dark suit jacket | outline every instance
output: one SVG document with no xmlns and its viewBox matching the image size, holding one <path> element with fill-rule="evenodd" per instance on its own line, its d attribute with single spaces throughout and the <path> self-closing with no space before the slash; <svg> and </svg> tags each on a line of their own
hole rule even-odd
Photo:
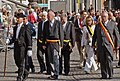
<svg viewBox="0 0 120 81">
<path fill-rule="evenodd" d="M 59 22 L 61 21 L 55 20 L 53 26 L 54 27 L 50 27 L 50 25 L 49 21 L 46 21 L 44 26 L 43 33 L 43 40 L 45 44 L 46 39 L 56 39 L 60 40 L 60 46 L 63 46 L 64 35 L 63 32 L 64 34 L 62 24 Z M 58 50 L 59 47 L 58 43 L 54 43 L 53 45 L 58 52 L 59 48 Z"/>
<path fill-rule="evenodd" d="M 112 46 L 106 37 L 106 36 L 103 31 L 99 25 L 100 24 L 97 24 L 95 30 L 93 37 L 92 45 L 94 46 L 96 41 L 97 41 L 97 45 L 98 53 L 101 53 L 102 47 L 103 46 L 105 46 L 111 55 L 112 57 L 113 51 L 113 50 Z M 108 21 L 106 28 L 108 31 L 113 41 L 114 39 L 115 38 L 117 42 L 117 46 L 119 46 L 120 41 L 119 38 L 119 34 L 118 29 L 116 25 L 113 21 Z"/>
<path fill-rule="evenodd" d="M 42 41 L 43 40 L 43 36 L 42 25 L 43 21 L 40 21 L 38 25 L 38 38 L 37 43 L 38 47 L 42 47 L 40 46 L 45 44 L 39 42 L 40 39 Z"/>
<path fill-rule="evenodd" d="M 73 48 L 75 44 L 75 31 L 74 26 L 71 22 L 67 22 L 64 32 L 64 39 L 67 40 L 72 40 L 70 41 L 72 45 Z"/>
<path fill-rule="evenodd" d="M 67 20 L 72 22 L 73 24 L 74 22 L 74 17 L 72 16 L 73 17 L 68 16 Z"/>
<path fill-rule="evenodd" d="M 76 33 L 81 34 L 82 34 L 81 29 L 79 27 L 78 23 L 78 19 L 76 19 L 74 24 L 75 30 Z"/>
<path fill-rule="evenodd" d="M 27 26 L 29 25 L 22 25 L 22 26 L 19 33 L 18 38 L 19 39 L 16 39 L 17 23 L 16 25 L 13 29 L 13 37 L 10 41 L 10 43 L 13 43 L 17 40 L 19 41 L 19 46 L 22 46 L 26 47 L 27 50 L 31 50 L 32 48 L 32 43 L 31 32 L 30 27 Z M 15 45 L 14 47 L 16 47 Z"/>
</svg>

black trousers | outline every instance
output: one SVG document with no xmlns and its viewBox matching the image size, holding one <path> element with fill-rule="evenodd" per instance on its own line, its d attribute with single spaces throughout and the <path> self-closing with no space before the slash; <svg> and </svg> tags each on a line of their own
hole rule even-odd
<svg viewBox="0 0 120 81">
<path fill-rule="evenodd" d="M 50 65 L 48 58 L 47 51 L 42 48 L 42 46 L 39 46 L 37 49 L 37 58 L 40 65 L 40 72 L 42 72 L 46 70 L 47 70 L 47 73 L 50 74 L 50 67 L 49 69 Z M 46 64 L 45 66 L 44 59 L 44 53 L 45 55 Z"/>
<path fill-rule="evenodd" d="M 67 74 L 69 73 L 70 69 L 70 55 L 71 51 L 68 49 L 63 49 L 65 48 L 61 49 L 61 53 L 60 62 L 60 69 L 59 67 L 60 71 L 60 75 L 62 73 L 63 65 L 62 67 L 63 62 L 62 64 L 63 57 L 64 59 L 64 73 Z M 68 48 L 70 47 L 65 47 Z"/>
<path fill-rule="evenodd" d="M 27 55 L 26 56 L 25 63 L 25 67 L 29 72 L 30 69 L 34 69 L 35 68 L 33 64 L 32 57 Z"/>
<path fill-rule="evenodd" d="M 26 51 L 24 46 L 19 46 L 18 42 L 16 41 L 14 44 L 14 56 L 15 64 L 17 65 L 18 69 L 18 78 L 22 78 L 24 74 L 27 74 L 28 72 L 25 68 L 25 63 L 26 55 Z"/>
<path fill-rule="evenodd" d="M 118 66 L 120 66 L 120 47 L 119 50 L 119 57 Z"/>
<path fill-rule="evenodd" d="M 105 46 L 102 46 L 102 48 L 100 53 L 101 74 L 103 78 L 107 78 L 107 75 L 109 75 L 109 77 L 113 77 L 113 65 L 112 62 L 113 62 L 113 57 L 111 56 L 111 54 Z M 111 47 L 112 48 L 112 47 Z M 112 49 L 111 49 L 112 50 Z"/>
</svg>

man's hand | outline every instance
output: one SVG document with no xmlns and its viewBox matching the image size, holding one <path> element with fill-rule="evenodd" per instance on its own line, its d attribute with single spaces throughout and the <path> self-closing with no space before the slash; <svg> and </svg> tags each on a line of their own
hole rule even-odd
<svg viewBox="0 0 120 81">
<path fill-rule="evenodd" d="M 28 56 L 32 56 L 32 50 L 28 50 L 27 53 Z"/>
<path fill-rule="evenodd" d="M 92 48 L 96 48 L 96 46 L 92 46 Z"/>
<path fill-rule="evenodd" d="M 46 47 L 46 46 L 42 46 L 42 47 L 45 51 Z"/>
</svg>

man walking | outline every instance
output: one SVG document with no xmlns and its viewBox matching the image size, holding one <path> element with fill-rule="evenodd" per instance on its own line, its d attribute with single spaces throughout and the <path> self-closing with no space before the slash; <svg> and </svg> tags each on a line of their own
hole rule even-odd
<svg viewBox="0 0 120 81">
<path fill-rule="evenodd" d="M 45 24 L 43 32 L 43 38 L 44 44 L 46 40 L 47 44 L 47 49 L 48 57 L 50 64 L 51 76 L 48 78 L 53 79 L 58 79 L 59 73 L 59 53 L 60 55 L 59 51 L 60 45 L 62 47 L 63 45 L 63 41 L 64 37 L 63 33 L 62 24 L 61 25 L 60 21 L 54 19 L 55 17 L 54 11 L 53 10 L 49 10 L 48 13 L 48 21 L 45 22 Z"/>
<path fill-rule="evenodd" d="M 37 73 L 44 73 L 42 72 L 47 71 L 47 74 L 50 74 L 50 70 L 49 65 L 50 65 L 48 59 L 48 57 L 46 49 L 42 48 L 47 44 L 45 43 L 44 45 L 43 40 L 43 31 L 45 23 L 47 20 L 47 12 L 43 12 L 42 15 L 41 19 L 43 20 L 39 22 L 38 27 L 38 34 L 37 47 L 37 57 L 40 67 L 40 72 Z M 44 55 L 45 53 L 46 65 L 44 62 Z M 46 66 L 47 66 L 47 67 L 46 68 Z"/>
<path fill-rule="evenodd" d="M 13 37 L 11 41 L 10 39 L 10 43 L 14 43 L 14 56 L 15 62 L 18 68 L 18 74 L 17 81 L 25 81 L 27 78 L 29 73 L 25 68 L 25 59 L 26 55 L 31 56 L 32 54 L 32 46 L 31 35 L 31 31 L 29 27 L 26 26 L 28 25 L 23 24 L 23 19 L 24 15 L 22 13 L 18 13 L 20 14 L 17 14 L 17 23 L 18 23 L 14 28 L 13 33 Z"/>
<path fill-rule="evenodd" d="M 96 25 L 95 31 L 93 37 L 92 45 L 94 48 L 96 40 L 97 42 L 97 49 L 98 49 L 97 51 L 100 58 L 101 71 L 101 75 L 102 75 L 101 79 L 106 79 L 108 78 L 107 75 L 109 75 L 109 80 L 110 79 L 114 78 L 113 77 L 113 63 L 112 65 L 113 59 L 113 55 L 114 51 L 113 53 L 114 46 L 113 39 L 114 41 L 113 37 L 114 35 L 117 42 L 118 47 L 119 45 L 119 33 L 115 23 L 111 21 L 108 20 L 108 13 L 104 11 L 101 16 L 102 18 L 102 22 L 98 22 L 100 23 Z"/>
<path fill-rule="evenodd" d="M 73 46 L 74 48 L 75 42 L 75 30 L 72 22 L 67 21 L 67 14 L 63 13 L 61 16 L 61 20 L 63 27 L 64 35 L 64 39 L 63 48 L 61 50 L 60 66 L 60 72 L 62 75 L 62 59 L 64 56 L 64 71 L 65 75 L 68 75 L 70 70 L 70 55 L 72 51 Z"/>
</svg>

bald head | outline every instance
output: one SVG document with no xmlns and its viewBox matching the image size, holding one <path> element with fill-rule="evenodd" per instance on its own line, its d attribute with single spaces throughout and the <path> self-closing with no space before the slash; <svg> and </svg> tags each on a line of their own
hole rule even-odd
<svg viewBox="0 0 120 81">
<path fill-rule="evenodd" d="M 110 12 L 112 11 L 108 12 L 109 19 L 112 19 L 114 17 L 112 12 Z"/>
<path fill-rule="evenodd" d="M 52 10 L 48 10 L 48 20 L 51 21 L 54 19 L 55 15 L 54 11 Z"/>
<path fill-rule="evenodd" d="M 108 20 L 108 12 L 104 11 L 101 15 L 102 21 L 105 22 Z"/>
</svg>

